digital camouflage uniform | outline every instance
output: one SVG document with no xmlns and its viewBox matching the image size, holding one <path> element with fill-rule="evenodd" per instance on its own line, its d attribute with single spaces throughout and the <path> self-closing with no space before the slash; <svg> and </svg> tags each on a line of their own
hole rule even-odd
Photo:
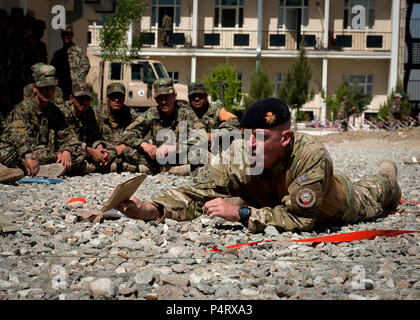
<svg viewBox="0 0 420 320">
<path fill-rule="evenodd" d="M 207 103 L 207 111 L 203 114 L 199 120 L 205 127 L 206 131 L 209 133 L 213 130 L 219 129 L 218 134 L 221 137 L 228 135 L 230 131 L 239 129 L 240 124 L 238 118 L 233 114 L 227 111 L 225 108 L 217 106 L 215 103 Z M 188 84 L 188 95 L 199 94 L 207 94 L 204 84 L 199 82 L 194 82 Z M 193 110 L 195 108 L 191 107 Z"/>
<path fill-rule="evenodd" d="M 157 135 L 160 130 L 165 129 L 169 129 L 173 131 L 178 140 L 180 129 L 180 122 L 183 121 L 187 126 L 187 130 L 196 129 L 201 139 L 208 140 L 204 130 L 204 126 L 199 122 L 195 112 L 191 109 L 187 103 L 179 100 L 175 100 L 175 110 L 171 117 L 167 119 L 163 119 L 157 107 L 152 107 L 138 117 L 127 129 L 124 133 L 122 140 L 127 145 L 137 150 L 141 156 L 140 163 L 150 168 L 152 172 L 157 173 L 163 169 L 156 160 L 152 160 L 139 146 L 144 142 L 152 144 L 159 147 L 166 142 L 157 140 Z M 166 78 L 162 78 L 155 81 L 153 85 L 155 97 L 161 94 L 170 94 L 174 92 L 172 79 Z M 192 145 L 197 141 L 190 138 L 187 142 L 187 152 Z M 169 163 L 165 168 L 171 167 Z M 178 163 L 178 165 L 183 163 Z"/>
<path fill-rule="evenodd" d="M 397 98 L 402 98 L 402 95 L 397 93 L 394 97 L 394 100 L 391 105 L 389 109 L 389 116 L 392 122 L 393 121 L 401 120 L 401 101 L 397 101 Z"/>
<path fill-rule="evenodd" d="M 72 174 L 84 174 L 82 165 L 85 161 L 92 162 L 88 156 L 86 151 L 86 147 L 91 147 L 95 144 L 103 143 L 105 146 L 105 142 L 101 135 L 96 119 L 94 111 L 91 107 L 87 108 L 79 117 L 76 114 L 75 108 L 71 100 L 69 100 L 57 105 L 64 115 L 69 129 L 74 136 L 78 139 L 79 143 L 77 146 L 74 157 L 78 166 L 72 166 Z M 82 82 L 76 81 L 73 86 L 73 96 L 77 97 L 85 95 L 92 98 L 92 89 L 89 84 Z"/>
<path fill-rule="evenodd" d="M 172 30 L 173 24 L 172 19 L 169 15 L 165 14 L 162 20 L 162 36 L 163 46 L 168 46 L 170 43 L 170 36 L 172 32 Z"/>
<path fill-rule="evenodd" d="M 57 106 L 51 103 L 44 107 L 38 107 L 34 97 L 23 101 L 15 106 L 7 119 L 6 126 L 0 139 L 0 155 L 2 163 L 9 167 L 14 167 L 19 164 L 23 164 L 22 160 L 22 156 L 31 152 L 40 164 L 44 164 L 55 163 L 57 159 L 57 154 L 66 150 L 71 153 L 73 162 L 78 141 L 73 135 L 67 127 L 64 116 Z M 33 71 L 37 87 L 56 85 L 58 80 L 55 77 L 55 68 L 48 65 L 41 65 Z"/>
<path fill-rule="evenodd" d="M 137 151 L 128 146 L 122 138 L 124 130 L 136 119 L 137 115 L 133 108 L 124 105 L 123 108 L 113 113 L 109 111 L 108 103 L 103 103 L 94 109 L 100 133 L 100 134 L 105 142 L 104 148 L 105 146 L 109 152 L 110 163 L 115 161 L 119 167 L 124 162 L 134 165 L 138 165 L 139 157 Z M 125 94 L 125 87 L 120 83 L 110 83 L 107 88 L 107 95 L 117 92 Z M 122 156 L 118 157 L 115 147 L 121 144 L 125 144 L 126 146 Z M 94 149 L 99 144 L 103 142 L 97 140 L 93 145 Z"/>
<path fill-rule="evenodd" d="M 85 82 L 90 68 L 89 60 L 84 50 L 77 46 L 74 43 L 69 49 L 65 46 L 55 52 L 51 61 L 51 65 L 55 66 L 57 70 L 57 77 L 59 80 L 59 86 L 63 91 L 64 99 L 68 99 L 69 94 L 71 94 L 72 86 L 73 81 L 78 81 Z M 73 33 L 73 29 L 72 25 L 67 25 L 65 29 L 61 32 L 69 32 Z"/>
<path fill-rule="evenodd" d="M 337 115 L 337 119 L 341 121 L 341 123 L 343 126 L 344 131 L 347 131 L 348 129 L 348 120 L 347 109 L 347 105 L 343 100 L 340 104 Z"/>
</svg>

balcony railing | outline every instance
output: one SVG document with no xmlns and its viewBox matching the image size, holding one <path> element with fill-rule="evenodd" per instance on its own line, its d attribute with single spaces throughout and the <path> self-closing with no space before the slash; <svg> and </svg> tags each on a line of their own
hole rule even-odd
<svg viewBox="0 0 420 320">
<path fill-rule="evenodd" d="M 328 49 L 336 51 L 390 51 L 391 47 L 391 32 L 355 31 L 339 31 L 329 35 Z M 254 30 L 198 30 L 197 35 L 197 48 L 229 50 L 232 49 L 255 50 L 257 46 L 258 31 Z M 261 37 L 261 49 L 277 51 L 286 50 L 297 50 L 300 42 L 304 37 L 307 49 L 324 49 L 323 38 L 324 35 L 322 31 L 303 31 L 299 33 L 295 31 L 262 31 Z M 192 47 L 192 39 L 193 33 L 191 29 L 176 29 L 170 36 L 168 48 L 185 48 Z M 163 33 L 159 30 L 151 29 L 142 31 L 148 34 L 143 45 L 146 48 L 163 48 Z M 89 29 L 91 36 L 90 46 L 99 46 L 99 40 L 98 39 L 100 26 L 90 26 Z M 133 36 L 137 35 L 137 30 L 133 30 Z"/>
</svg>

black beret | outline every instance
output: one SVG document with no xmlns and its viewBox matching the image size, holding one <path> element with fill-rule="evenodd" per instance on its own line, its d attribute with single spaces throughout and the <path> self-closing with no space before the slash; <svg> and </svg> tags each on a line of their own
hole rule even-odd
<svg viewBox="0 0 420 320">
<path fill-rule="evenodd" d="M 291 119 L 290 111 L 288 105 L 283 101 L 279 99 L 275 98 L 265 98 L 254 103 L 249 107 L 242 119 L 240 124 L 242 128 L 257 129 L 267 129 L 275 127 L 285 123 Z"/>
</svg>

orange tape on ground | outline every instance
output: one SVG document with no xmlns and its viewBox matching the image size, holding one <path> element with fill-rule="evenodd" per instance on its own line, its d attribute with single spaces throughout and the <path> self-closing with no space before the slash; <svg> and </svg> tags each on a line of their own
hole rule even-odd
<svg viewBox="0 0 420 320">
<path fill-rule="evenodd" d="M 318 237 L 306 239 L 295 240 L 291 240 L 288 242 L 309 242 L 313 243 L 312 247 L 313 246 L 319 243 L 324 242 L 334 242 L 332 243 L 347 242 L 365 240 L 371 240 L 378 236 L 392 237 L 403 234 L 408 233 L 419 233 L 420 231 L 406 230 L 368 230 L 366 231 L 360 231 L 340 234 Z M 276 240 L 261 240 L 259 241 L 232 245 L 226 246 L 226 249 L 230 249 L 235 248 L 239 250 L 242 246 L 246 246 L 247 245 L 252 246 L 262 242 L 280 242 Z M 215 252 L 221 253 L 222 251 L 215 246 L 213 246 L 210 251 Z M 208 251 L 204 250 L 206 252 Z"/>
<path fill-rule="evenodd" d="M 66 204 L 67 205 L 70 203 L 79 201 L 85 203 L 86 203 L 86 199 L 82 197 L 78 197 L 80 198 L 73 198 L 69 200 Z"/>
</svg>

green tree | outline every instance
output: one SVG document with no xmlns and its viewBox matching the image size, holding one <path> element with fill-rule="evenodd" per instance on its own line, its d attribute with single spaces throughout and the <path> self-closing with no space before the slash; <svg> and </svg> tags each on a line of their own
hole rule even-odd
<svg viewBox="0 0 420 320">
<path fill-rule="evenodd" d="M 137 57 L 145 38 L 145 33 L 141 32 L 135 37 L 133 39 L 131 48 L 128 47 L 127 42 L 127 33 L 129 30 L 131 23 L 136 24 L 140 23 L 141 18 L 144 14 L 148 4 L 144 1 L 138 0 L 118 0 L 118 10 L 116 14 L 112 15 L 108 15 L 99 36 L 100 42 L 100 46 L 102 49 L 102 56 L 104 60 L 116 62 L 128 62 Z"/>
<path fill-rule="evenodd" d="M 371 102 L 373 96 L 369 93 L 364 93 L 363 89 L 358 85 L 358 81 L 354 80 L 351 84 L 349 84 L 347 78 L 343 78 L 342 82 L 339 87 L 338 86 L 333 95 L 327 97 L 326 104 L 328 109 L 327 116 L 328 120 L 333 120 L 337 119 L 337 115 L 339 108 L 344 96 L 346 96 L 349 101 L 346 106 L 347 106 L 346 112 L 348 117 L 354 114 L 360 115 L 364 111 L 367 109 L 367 105 Z"/>
<path fill-rule="evenodd" d="M 394 100 L 394 97 L 396 93 L 400 93 L 403 97 L 403 99 L 400 106 L 401 108 L 401 115 L 404 116 L 408 116 L 410 115 L 412 110 L 412 106 L 409 101 L 409 95 L 404 91 L 404 87 L 402 81 L 398 79 L 397 83 L 396 88 L 392 90 L 391 94 L 387 97 L 387 102 L 381 106 L 379 110 L 378 115 L 384 119 L 388 116 L 389 112 L 389 109 L 392 104 Z"/>
<path fill-rule="evenodd" d="M 245 111 L 253 103 L 264 98 L 273 96 L 274 85 L 269 79 L 267 72 L 264 68 L 259 67 L 255 73 L 251 77 L 251 82 L 250 89 L 248 95 L 244 96 L 244 105 Z"/>
<path fill-rule="evenodd" d="M 300 45 L 299 56 L 294 60 L 285 77 L 279 89 L 278 97 L 286 102 L 291 108 L 296 109 L 295 125 L 297 126 L 298 117 L 300 113 L 299 110 L 302 106 L 304 104 L 313 98 L 314 93 L 309 91 L 309 84 L 312 74 L 312 69 L 306 56 L 306 51 L 304 42 L 302 41 Z"/>
<path fill-rule="evenodd" d="M 240 103 L 242 95 L 241 90 L 241 84 L 238 78 L 235 66 L 230 65 L 228 59 L 224 65 L 220 64 L 210 71 L 210 74 L 204 76 L 202 80 L 206 87 L 208 93 L 211 97 L 212 101 L 221 101 L 221 94 L 220 90 L 219 83 L 224 83 L 224 88 L 225 106 L 228 111 L 232 112 L 236 110 L 240 110 Z"/>
</svg>

